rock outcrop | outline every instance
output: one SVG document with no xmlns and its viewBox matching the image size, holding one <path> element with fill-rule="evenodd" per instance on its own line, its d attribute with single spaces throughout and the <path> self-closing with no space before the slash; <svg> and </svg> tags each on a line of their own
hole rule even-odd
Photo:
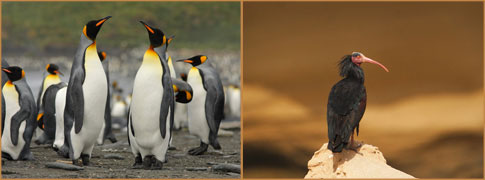
<svg viewBox="0 0 485 180">
<path fill-rule="evenodd" d="M 375 146 L 364 144 L 356 150 L 358 151 L 344 149 L 341 153 L 333 153 L 327 149 L 327 143 L 325 143 L 319 150 L 315 152 L 313 157 L 308 163 L 308 168 L 309 170 L 304 179 L 325 178 L 414 178 L 414 177 L 401 171 L 397 170 L 386 164 L 386 161 L 382 153 Z"/>
</svg>

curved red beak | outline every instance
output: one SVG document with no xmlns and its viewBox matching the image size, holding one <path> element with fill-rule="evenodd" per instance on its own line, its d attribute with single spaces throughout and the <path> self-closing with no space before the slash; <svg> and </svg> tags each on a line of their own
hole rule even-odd
<svg viewBox="0 0 485 180">
<path fill-rule="evenodd" d="M 378 62 L 367 57 L 363 55 L 360 56 L 362 56 L 362 60 L 365 64 L 365 62 L 379 65 L 379 66 L 385 70 L 386 72 L 390 72 L 389 71 L 385 66 Z"/>
</svg>

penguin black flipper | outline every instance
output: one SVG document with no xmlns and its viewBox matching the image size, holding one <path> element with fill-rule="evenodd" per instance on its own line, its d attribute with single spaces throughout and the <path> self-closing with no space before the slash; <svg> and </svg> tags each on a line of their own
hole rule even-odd
<svg viewBox="0 0 485 180">
<path fill-rule="evenodd" d="M 160 121 L 159 126 L 160 124 L 160 131 L 163 139 L 166 135 L 166 122 L 169 111 L 170 113 L 170 119 L 171 125 L 170 130 L 172 130 L 173 126 L 174 116 L 173 118 L 174 112 L 174 108 L 173 110 L 174 104 L 174 97 L 173 86 L 164 86 L 164 91 L 161 103 L 160 114 Z M 172 84 L 170 73 L 164 73 L 162 77 L 162 84 Z M 162 65 L 166 66 L 167 65 L 162 63 Z M 163 69 L 169 69 L 167 68 L 163 67 L 165 68 Z M 164 102 L 168 102 L 169 103 L 164 103 Z M 169 106 L 168 108 L 165 106 Z"/>
<path fill-rule="evenodd" d="M 166 51 L 166 47 L 164 44 L 163 46 L 155 48 L 154 49 L 154 50 L 158 55 L 160 59 L 164 72 L 169 72 L 167 73 L 163 73 L 162 78 L 162 84 L 166 85 L 170 85 L 168 86 L 163 86 L 164 90 L 160 108 L 160 121 L 159 125 L 162 138 L 165 138 L 166 134 L 166 122 L 168 113 L 170 112 L 170 132 L 172 132 L 174 120 L 174 108 L 175 104 L 174 99 L 174 92 L 170 75 L 170 69 L 169 69 L 165 55 Z M 165 106 L 169 106 L 168 108 Z"/>
<path fill-rule="evenodd" d="M 15 85 L 16 91 L 19 92 L 19 104 L 20 108 L 18 112 L 13 115 L 11 121 L 11 140 L 13 145 L 17 145 L 18 143 L 19 129 L 22 122 L 26 120 L 26 125 L 25 130 L 23 136 L 25 142 L 27 147 L 28 146 L 32 137 L 35 126 L 35 121 L 36 107 L 34 98 L 32 92 L 25 79 L 20 79 Z"/>
<path fill-rule="evenodd" d="M 203 83 L 204 87 L 207 92 L 205 105 L 206 115 L 207 122 L 210 129 L 209 137 L 209 141 L 212 146 L 216 149 L 220 149 L 221 148 L 217 140 L 217 136 L 219 128 L 220 123 L 223 119 L 224 107 L 224 94 L 221 81 L 220 81 L 219 77 L 213 68 L 208 69 L 201 67 L 199 72 L 203 78 Z"/>
<path fill-rule="evenodd" d="M 82 67 L 83 68 L 72 69 L 71 75 L 68 86 L 66 97 L 66 107 L 65 116 L 70 118 L 65 118 L 65 122 L 67 120 L 74 123 L 75 133 L 79 133 L 81 129 L 83 124 L 84 106 L 84 99 L 83 88 L 82 86 L 84 82 L 85 77 L 84 60 L 84 52 L 81 54 L 77 54 L 76 59 L 80 56 L 79 58 L 82 58 L 82 62 L 83 64 L 76 66 L 73 63 L 73 67 Z M 75 60 L 74 63 L 79 61 Z M 69 129 L 64 129 L 67 130 Z"/>
</svg>

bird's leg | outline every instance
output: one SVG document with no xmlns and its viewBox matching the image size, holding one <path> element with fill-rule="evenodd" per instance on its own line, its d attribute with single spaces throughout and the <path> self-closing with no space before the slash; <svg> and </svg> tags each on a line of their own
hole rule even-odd
<svg viewBox="0 0 485 180">
<path fill-rule="evenodd" d="M 351 140 L 349 144 L 346 148 L 346 149 L 356 151 L 354 152 L 358 153 L 357 149 L 360 148 L 361 144 L 354 145 L 354 141 L 353 134 L 354 136 L 354 131 L 352 131 Z"/>
</svg>

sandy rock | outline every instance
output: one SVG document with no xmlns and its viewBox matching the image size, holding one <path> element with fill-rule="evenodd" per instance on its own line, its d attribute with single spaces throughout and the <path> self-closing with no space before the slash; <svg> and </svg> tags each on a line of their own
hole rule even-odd
<svg viewBox="0 0 485 180">
<path fill-rule="evenodd" d="M 221 122 L 220 127 L 220 129 L 231 130 L 236 129 L 240 129 L 241 123 L 240 121 L 230 121 L 228 122 Z"/>
<path fill-rule="evenodd" d="M 312 158 L 308 163 L 308 168 L 309 170 L 304 179 L 325 178 L 415 178 L 410 175 L 393 168 L 387 164 L 382 152 L 379 151 L 377 147 L 367 144 L 363 144 L 356 152 L 352 150 L 344 150 L 340 153 L 333 153 L 327 149 L 327 143 L 325 143 L 319 150 L 315 152 Z"/>
<path fill-rule="evenodd" d="M 49 162 L 44 165 L 48 168 L 65 169 L 63 170 L 75 171 L 84 170 L 84 168 L 82 167 L 76 166 L 71 164 L 67 164 L 58 162 Z"/>
<path fill-rule="evenodd" d="M 231 131 L 227 131 L 222 129 L 219 129 L 218 134 L 218 136 L 225 136 L 229 137 L 234 135 L 235 134 Z"/>
</svg>

